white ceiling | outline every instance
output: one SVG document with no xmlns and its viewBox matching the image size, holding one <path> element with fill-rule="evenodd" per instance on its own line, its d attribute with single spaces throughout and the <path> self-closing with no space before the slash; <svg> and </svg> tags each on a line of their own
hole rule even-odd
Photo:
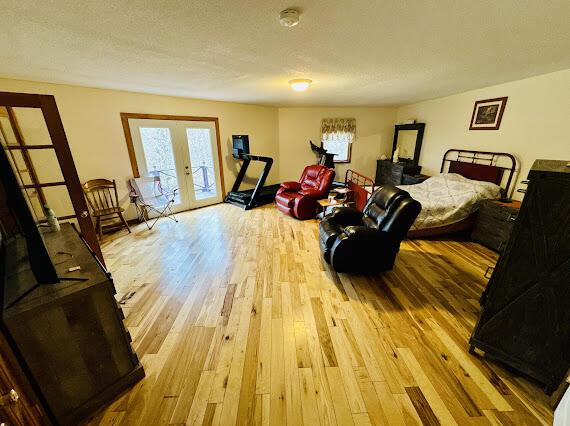
<svg viewBox="0 0 570 426">
<path fill-rule="evenodd" d="M 394 105 L 432 98 L 570 67 L 570 0 L 299 0 L 295 3 L 282 0 L 250 0 L 58 1 L 0 0 L 1 54 L 0 76 L 199 98 L 276 105 Z M 300 25 L 290 29 L 280 27 L 278 13 L 286 7 L 298 7 L 302 12 Z M 293 78 L 312 78 L 314 85 L 305 93 L 293 92 L 286 83 Z"/>
</svg>

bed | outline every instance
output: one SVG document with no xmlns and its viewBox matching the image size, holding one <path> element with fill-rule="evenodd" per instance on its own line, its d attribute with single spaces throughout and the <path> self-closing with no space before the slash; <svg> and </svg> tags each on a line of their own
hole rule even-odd
<svg viewBox="0 0 570 426">
<path fill-rule="evenodd" d="M 408 234 L 408 238 L 419 238 L 453 233 L 467 230 L 473 227 L 480 202 L 485 199 L 508 197 L 511 192 L 511 186 L 516 168 L 516 160 L 513 155 L 507 153 L 451 149 L 444 154 L 439 175 L 430 178 L 419 184 L 401 186 L 422 204 L 422 210 Z M 361 210 L 370 194 L 378 187 L 373 180 L 350 170 L 346 173 L 346 185 L 354 192 L 355 206 Z"/>
</svg>

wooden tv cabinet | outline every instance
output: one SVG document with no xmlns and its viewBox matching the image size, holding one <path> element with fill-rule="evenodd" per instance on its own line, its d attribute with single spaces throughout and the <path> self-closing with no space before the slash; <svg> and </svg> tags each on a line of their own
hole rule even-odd
<svg viewBox="0 0 570 426">
<path fill-rule="evenodd" d="M 55 424 L 78 424 L 80 420 L 144 377 L 144 370 L 130 344 L 130 336 L 123 323 L 124 316 L 114 297 L 116 292 L 111 276 L 97 260 L 86 244 L 70 224 L 63 224 L 60 232 L 43 234 L 50 255 L 60 278 L 72 278 L 76 280 L 63 280 L 57 284 L 40 285 L 11 305 L 3 307 L 2 318 L 4 329 L 23 369 L 46 411 Z M 6 288 L 20 280 L 34 280 L 34 275 L 27 268 L 12 268 L 6 279 Z M 82 268 L 77 271 L 68 273 L 68 269 L 77 266 Z"/>
</svg>

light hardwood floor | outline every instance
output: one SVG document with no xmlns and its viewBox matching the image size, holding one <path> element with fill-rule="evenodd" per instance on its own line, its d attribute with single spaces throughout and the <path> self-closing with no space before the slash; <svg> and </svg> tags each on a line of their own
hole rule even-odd
<svg viewBox="0 0 570 426">
<path fill-rule="evenodd" d="M 131 235 L 120 234 L 102 244 L 107 264 L 114 277 L 135 348 L 145 368 L 146 378 L 91 420 L 91 424 L 159 425 L 164 424 L 264 424 L 313 425 L 510 424 L 552 424 L 552 414 L 545 395 L 536 385 L 495 364 L 468 354 L 468 340 L 479 311 L 478 299 L 487 281 L 482 277 L 486 267 L 496 262 L 496 255 L 478 244 L 467 242 L 439 241 L 403 242 L 394 271 L 374 276 L 336 275 L 319 257 L 317 221 L 296 221 L 268 206 L 246 212 L 229 205 L 218 205 L 178 215 L 180 223 L 163 220 L 151 231 L 137 225 Z"/>
</svg>

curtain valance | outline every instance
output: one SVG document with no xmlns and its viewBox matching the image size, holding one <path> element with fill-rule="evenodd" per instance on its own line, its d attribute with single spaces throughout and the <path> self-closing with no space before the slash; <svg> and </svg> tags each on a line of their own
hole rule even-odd
<svg viewBox="0 0 570 426">
<path fill-rule="evenodd" d="M 356 120 L 353 118 L 326 118 L 322 120 L 321 127 L 321 133 L 324 134 L 351 133 L 349 134 L 355 135 L 356 131 Z"/>
</svg>

